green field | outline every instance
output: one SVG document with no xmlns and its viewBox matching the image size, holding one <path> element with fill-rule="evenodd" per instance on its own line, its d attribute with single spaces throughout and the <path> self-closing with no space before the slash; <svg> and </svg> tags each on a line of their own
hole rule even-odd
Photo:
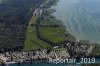
<svg viewBox="0 0 100 66">
<path fill-rule="evenodd" d="M 23 49 L 24 50 L 32 50 L 42 48 L 48 48 L 50 46 L 48 44 L 38 39 L 36 35 L 36 31 L 35 26 L 37 17 L 33 16 L 31 19 L 27 29 L 26 36 L 25 45 Z"/>
<path fill-rule="evenodd" d="M 72 40 L 75 38 L 73 36 L 68 33 L 64 33 L 66 32 L 64 25 L 60 22 L 62 21 L 57 20 L 53 17 L 51 16 L 47 16 L 45 19 L 43 18 L 38 17 L 38 18 L 34 16 L 31 18 L 31 19 L 27 29 L 26 36 L 25 45 L 23 49 L 24 50 L 32 50 L 42 48 L 47 48 L 51 46 L 47 43 L 43 41 L 38 38 L 37 37 L 36 31 L 36 27 L 35 27 L 37 22 L 41 22 L 40 23 L 39 25 L 41 25 L 37 27 L 39 27 L 38 31 L 41 33 L 39 33 L 42 37 L 51 42 L 56 43 L 66 40 Z M 40 21 L 37 21 L 38 20 Z"/>
<path fill-rule="evenodd" d="M 64 25 L 60 22 L 62 21 L 57 20 L 53 17 L 47 16 L 49 17 L 45 17 L 47 18 L 41 20 L 41 25 L 46 25 L 46 27 L 40 27 L 40 31 L 42 36 L 52 42 L 56 43 L 66 40 L 72 40 L 75 38 L 73 36 L 68 33 L 64 33 L 66 32 L 66 27 L 64 27 Z M 59 27 L 54 27 L 52 26 L 56 26 L 55 25 Z"/>
<path fill-rule="evenodd" d="M 65 40 L 64 34 L 63 36 L 61 33 L 60 28 L 47 27 L 42 27 L 41 30 L 41 32 L 43 36 L 44 37 L 50 41 L 55 43 L 56 42 L 60 42 L 64 40 Z"/>
</svg>

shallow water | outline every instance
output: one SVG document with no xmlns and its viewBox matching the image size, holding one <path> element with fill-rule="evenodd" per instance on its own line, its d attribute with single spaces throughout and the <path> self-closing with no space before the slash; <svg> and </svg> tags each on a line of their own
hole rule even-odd
<svg viewBox="0 0 100 66">
<path fill-rule="evenodd" d="M 0 4 L 1 2 L 1 0 L 0 0 Z"/>
<path fill-rule="evenodd" d="M 68 31 L 74 36 L 78 39 L 86 40 L 90 40 L 88 41 L 93 42 L 100 43 L 100 0 L 59 0 L 59 1 L 56 6 L 50 7 L 56 10 L 57 11 L 53 13 L 54 17 L 55 15 L 57 19 L 59 19 L 64 22 L 65 26 L 66 26 Z"/>
</svg>

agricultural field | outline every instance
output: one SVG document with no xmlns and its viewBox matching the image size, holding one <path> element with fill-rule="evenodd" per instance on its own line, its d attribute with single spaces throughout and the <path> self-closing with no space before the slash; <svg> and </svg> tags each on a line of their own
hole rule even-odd
<svg viewBox="0 0 100 66">
<path fill-rule="evenodd" d="M 59 20 L 57 20 L 53 17 L 48 16 L 48 17 L 44 19 L 42 18 L 38 18 L 34 16 L 31 18 L 31 19 L 27 29 L 26 35 L 26 39 L 24 45 L 25 43 L 25 45 L 23 49 L 24 50 L 32 50 L 42 48 L 47 48 L 51 47 L 50 44 L 42 40 L 38 37 L 37 38 L 37 34 L 36 30 L 40 32 L 38 34 L 43 37 L 41 38 L 45 38 L 45 40 L 47 40 L 51 42 L 56 43 L 64 41 L 68 39 L 75 39 L 68 33 L 64 33 L 66 32 L 64 28 L 65 28 L 61 23 Z M 37 24 L 39 25 L 37 26 L 36 24 L 37 22 L 41 22 Z M 36 29 L 36 25 L 37 27 L 40 29 Z M 37 21 L 38 20 L 40 21 Z"/>
<path fill-rule="evenodd" d="M 27 29 L 26 36 L 25 45 L 23 49 L 24 50 L 32 50 L 42 48 L 48 48 L 50 46 L 48 44 L 42 41 L 37 38 L 35 26 L 37 17 L 33 16 L 31 19 Z"/>
<path fill-rule="evenodd" d="M 74 40 L 74 37 L 67 32 L 66 31 L 66 26 L 65 28 L 61 21 L 58 20 L 53 17 L 49 16 L 43 19 L 41 19 L 41 21 L 40 25 L 43 25 L 41 26 L 40 27 L 40 31 L 42 36 L 48 40 L 52 42 L 56 43 L 67 40 Z"/>
</svg>

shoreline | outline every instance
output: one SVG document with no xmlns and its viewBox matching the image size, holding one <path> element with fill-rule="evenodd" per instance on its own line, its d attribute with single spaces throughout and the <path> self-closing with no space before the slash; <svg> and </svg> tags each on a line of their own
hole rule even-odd
<svg viewBox="0 0 100 66">
<path fill-rule="evenodd" d="M 22 64 L 34 64 L 43 63 L 56 64 L 48 61 L 43 61 L 45 60 L 41 61 L 37 60 L 39 61 L 25 61 L 21 63 L 13 62 L 6 62 L 5 65 L 10 65 L 15 64 L 19 65 Z M 76 60 L 75 63 L 74 62 L 72 63 L 67 63 L 69 62 L 65 63 L 67 62 L 63 63 L 57 63 L 57 64 L 77 64 L 82 65 L 80 64 L 85 64 L 85 63 L 79 63 L 79 60 Z M 91 64 L 99 64 L 100 64 L 100 59 L 98 60 L 97 58 L 95 63 L 94 63 Z M 92 63 L 86 63 L 88 64 Z M 0 65 L 2 64 L 1 62 Z"/>
<path fill-rule="evenodd" d="M 19 62 L 17 62 L 9 62 L 6 64 L 15 64 Z M 28 61 L 24 63 L 29 63 L 33 61 Z M 63 23 L 63 22 L 62 21 L 62 23 Z M 66 27 L 66 29 L 67 29 L 67 28 Z M 39 62 L 39 61 L 38 60 L 38 62 Z"/>
<path fill-rule="evenodd" d="M 67 20 L 67 16 L 66 15 L 68 15 L 69 12 L 67 13 L 67 9 L 66 9 L 66 11 L 65 11 L 65 9 L 64 10 L 60 10 L 60 9 L 63 9 L 61 8 L 62 7 L 63 3 L 65 4 L 64 2 L 67 2 L 67 1 L 63 1 L 63 3 L 62 2 L 58 3 L 58 6 L 54 6 L 52 7 L 53 9 L 59 10 L 57 11 L 58 12 L 53 14 L 54 16 L 57 17 L 57 19 L 60 19 L 61 21 L 63 21 L 64 24 L 65 24 L 66 28 L 69 28 L 67 29 L 69 33 L 72 34 L 76 39 L 79 39 L 79 40 L 88 40 L 92 44 L 92 43 L 98 43 L 100 45 L 100 41 L 99 41 L 99 38 L 97 38 L 94 36 L 91 35 L 92 37 L 90 37 L 90 35 L 88 36 L 88 35 L 85 36 L 85 34 L 78 34 L 81 33 L 81 31 L 77 33 L 77 32 L 75 33 L 75 31 L 73 30 L 73 27 L 72 28 L 70 28 L 70 25 L 68 26 L 68 24 L 66 24 L 71 22 L 67 22 L 68 20 Z M 60 13 L 61 14 L 61 11 L 63 12 L 66 12 L 66 13 L 62 13 L 61 18 L 60 15 L 58 15 Z M 66 18 L 63 19 L 62 17 L 66 17 Z M 61 4 L 61 7 L 60 6 L 59 4 Z M 64 8 L 67 8 L 67 7 L 64 7 Z M 65 6 L 67 6 L 65 5 Z M 72 23 L 71 24 L 72 25 Z M 82 32 L 82 33 L 84 33 Z M 60 0 L 61 1 L 61 0 Z M 67 4 L 67 3 L 66 3 Z M 70 12 L 71 13 L 71 12 Z M 64 15 L 64 16 L 63 16 Z M 69 17 L 68 17 L 69 18 Z M 70 21 L 71 21 L 71 20 Z M 66 22 L 67 22 L 67 23 Z M 69 30 L 68 29 L 69 29 Z M 77 30 L 77 29 L 76 30 Z M 85 37 L 84 37 L 85 36 Z M 94 38 L 93 37 L 94 37 Z M 96 39 L 96 40 L 95 39 Z"/>
</svg>

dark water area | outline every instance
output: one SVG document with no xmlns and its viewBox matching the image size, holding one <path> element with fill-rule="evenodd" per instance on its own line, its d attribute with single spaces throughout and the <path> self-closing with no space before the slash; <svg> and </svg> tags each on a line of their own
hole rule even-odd
<svg viewBox="0 0 100 66">
<path fill-rule="evenodd" d="M 80 61 L 82 60 L 76 60 L 76 63 L 57 63 L 59 64 L 54 63 L 44 62 L 30 63 L 26 63 L 18 64 L 10 64 L 7 66 L 81 66 L 81 65 Z M 96 58 L 95 63 L 100 63 L 100 58 Z M 79 63 L 80 63 L 80 64 L 79 65 Z M 1 66 L 1 65 L 0 64 L 0 66 Z"/>
<path fill-rule="evenodd" d="M 78 39 L 85 40 L 90 40 L 88 41 L 95 43 L 99 43 L 100 45 L 100 0 L 59 0 L 58 4 L 57 5 L 52 7 L 52 8 L 56 10 L 56 12 L 52 14 L 58 19 L 59 19 L 64 22 L 65 26 L 66 26 L 68 31 L 74 36 Z"/>
<path fill-rule="evenodd" d="M 20 64 L 12 64 L 8 66 L 67 66 L 67 64 L 56 64 L 44 63 L 36 63 L 32 64 L 28 63 L 26 63 L 22 64 L 18 65 Z"/>
<path fill-rule="evenodd" d="M 81 64 L 79 64 L 79 61 L 76 61 L 76 63 L 69 64 L 67 63 L 58 63 L 60 64 L 52 63 L 45 62 L 35 63 L 29 63 L 17 64 L 11 64 L 7 66 L 81 66 Z M 100 59 L 96 59 L 96 63 L 99 63 L 100 61 Z"/>
</svg>

